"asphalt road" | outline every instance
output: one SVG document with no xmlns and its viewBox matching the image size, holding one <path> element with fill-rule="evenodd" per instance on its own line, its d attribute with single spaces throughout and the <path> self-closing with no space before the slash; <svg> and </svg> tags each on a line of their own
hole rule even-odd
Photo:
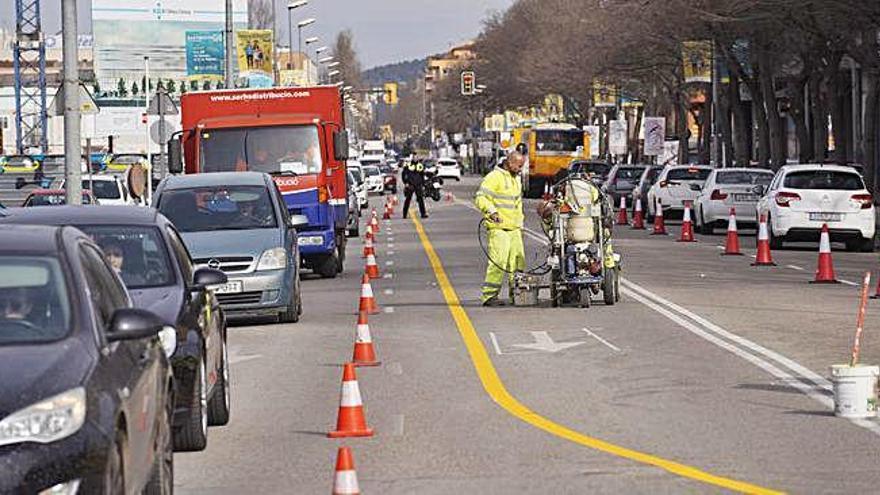
<svg viewBox="0 0 880 495">
<path fill-rule="evenodd" d="M 468 206 L 476 181 L 469 178 L 451 188 L 459 199 L 430 204 L 431 217 L 421 222 L 397 218 L 384 224 L 376 247 L 383 276 L 372 285 L 383 312 L 369 320 L 381 367 L 357 369 L 369 425 L 377 431 L 370 439 L 330 440 L 325 435 L 336 423 L 342 364 L 351 357 L 362 268 L 359 241 L 352 242 L 346 274 L 334 280 L 308 280 L 303 284 L 305 313 L 299 325 L 247 324 L 230 330 L 233 394 L 232 420 L 228 427 L 211 429 L 206 452 L 176 455 L 176 487 L 180 493 L 325 493 L 331 489 L 336 447 L 352 446 L 361 488 L 365 493 L 709 493 L 725 491 L 819 493 L 873 492 L 880 482 L 880 422 L 838 419 L 832 415 L 828 366 L 848 361 L 855 324 L 858 290 L 854 285 L 811 285 L 816 245 L 774 252 L 777 268 L 751 267 L 755 238 L 743 235 L 744 257 L 719 257 L 724 232 L 687 244 L 620 227 L 615 232 L 617 250 L 623 255 L 622 301 L 609 308 L 598 302 L 591 308 L 481 308 L 477 301 L 485 263 L 475 235 L 479 216 Z M 833 253 L 839 278 L 854 284 L 877 263 L 876 254 Z M 862 353 L 864 363 L 880 363 L 880 301 L 870 302 Z M 544 250 L 540 235 L 526 234 L 528 261 L 536 265 Z M 541 232 L 529 201 L 529 229 Z"/>
</svg>

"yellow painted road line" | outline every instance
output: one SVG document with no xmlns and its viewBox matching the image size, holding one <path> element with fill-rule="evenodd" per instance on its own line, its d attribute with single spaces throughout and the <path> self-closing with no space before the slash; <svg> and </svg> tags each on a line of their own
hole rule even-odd
<svg viewBox="0 0 880 495">
<path fill-rule="evenodd" d="M 739 492 L 755 494 L 777 494 L 781 492 L 752 484 L 708 473 L 697 468 L 620 446 L 580 433 L 546 418 L 533 411 L 521 403 L 507 391 L 469 317 L 461 305 L 456 292 L 449 280 L 439 257 L 433 247 L 420 221 L 413 216 L 412 220 L 436 277 L 446 302 L 468 351 L 473 364 L 485 390 L 491 398 L 510 414 L 519 419 L 551 434 L 584 446 L 616 456 L 663 469 L 675 475 Z"/>
</svg>

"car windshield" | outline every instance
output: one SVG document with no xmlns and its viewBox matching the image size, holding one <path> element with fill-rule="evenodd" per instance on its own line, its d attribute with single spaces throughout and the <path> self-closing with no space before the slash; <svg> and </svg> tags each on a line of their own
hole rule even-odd
<svg viewBox="0 0 880 495">
<path fill-rule="evenodd" d="M 365 176 L 368 177 L 376 176 L 381 174 L 381 173 L 378 167 L 372 166 L 368 166 L 363 168 Z"/>
<path fill-rule="evenodd" d="M 141 155 L 117 155 L 112 158 L 112 163 L 124 165 L 129 165 L 146 161 L 145 157 Z"/>
<path fill-rule="evenodd" d="M 200 156 L 202 169 L 206 172 L 244 171 L 256 171 L 274 174 L 310 175 L 320 173 L 323 164 L 317 126 L 312 125 L 280 126 L 237 129 L 203 130 L 200 135 L 201 151 Z"/>
<path fill-rule="evenodd" d="M 773 173 L 769 172 L 745 171 L 731 171 L 727 172 L 721 172 L 717 174 L 716 181 L 717 184 L 724 184 L 733 185 L 737 184 L 744 185 L 769 185 L 773 178 Z"/>
<path fill-rule="evenodd" d="M 361 159 L 361 164 L 366 167 L 366 166 L 377 167 L 381 162 L 381 160 L 375 159 Z"/>
<path fill-rule="evenodd" d="M 678 181 L 705 181 L 711 172 L 711 169 L 697 168 L 674 168 L 669 171 L 665 180 Z"/>
<path fill-rule="evenodd" d="M 653 185 L 658 179 L 661 168 L 653 168 L 648 170 L 644 177 L 645 183 L 649 185 Z"/>
<path fill-rule="evenodd" d="M 64 193 L 59 193 L 55 194 L 34 194 L 27 202 L 27 206 L 57 206 L 66 204 L 66 198 Z M 88 194 L 84 193 L 82 196 L 82 204 L 85 205 L 90 204 L 90 200 Z"/>
<path fill-rule="evenodd" d="M 455 161 L 451 160 L 440 160 L 439 162 L 438 160 L 438 165 L 443 166 L 450 167 L 454 167 L 458 165 L 459 164 Z"/>
<path fill-rule="evenodd" d="M 787 174 L 784 181 L 783 187 L 791 189 L 837 190 L 860 190 L 865 188 L 864 184 L 860 176 L 855 173 L 833 170 L 808 170 L 806 171 L 798 171 Z"/>
<path fill-rule="evenodd" d="M 576 162 L 571 165 L 571 171 L 575 173 L 592 173 L 602 177 L 607 177 L 612 167 L 608 164 L 599 162 Z"/>
<path fill-rule="evenodd" d="M 83 179 L 81 188 L 90 190 L 97 199 L 121 199 L 121 192 L 115 180 L 95 180 L 91 181 L 87 179 Z"/>
<path fill-rule="evenodd" d="M 262 186 L 227 186 L 226 185 L 188 189 L 166 190 L 161 196 L 159 202 L 159 210 L 174 223 L 181 232 L 198 232 L 228 230 L 245 230 L 271 228 L 277 228 L 277 221 L 268 190 Z"/>
<path fill-rule="evenodd" d="M 65 336 L 68 332 L 70 317 L 70 305 L 60 265 L 57 259 L 48 257 L 12 256 L 0 255 L 0 344 L 38 343 L 56 340 Z"/>
<path fill-rule="evenodd" d="M 644 170 L 643 168 L 635 168 L 630 167 L 626 168 L 619 168 L 616 173 L 616 180 L 623 180 L 632 181 L 640 177 Z"/>
<path fill-rule="evenodd" d="M 361 169 L 358 167 L 350 167 L 349 170 L 356 182 L 359 184 L 363 182 L 363 177 Z"/>
<path fill-rule="evenodd" d="M 577 151 L 579 147 L 583 147 L 584 144 L 583 131 L 577 130 L 538 130 L 536 133 L 536 150 L 540 153 L 564 153 L 568 154 Z"/>
<path fill-rule="evenodd" d="M 389 165 L 384 165 L 380 166 L 380 169 L 383 173 L 388 174 L 394 173 L 394 169 Z"/>
<path fill-rule="evenodd" d="M 119 275 L 129 289 L 137 289 L 172 285 L 175 279 L 170 264 L 168 252 L 157 228 L 153 227 L 97 226 L 84 226 L 77 226 L 94 239 L 102 248 L 109 264 Z"/>
</svg>

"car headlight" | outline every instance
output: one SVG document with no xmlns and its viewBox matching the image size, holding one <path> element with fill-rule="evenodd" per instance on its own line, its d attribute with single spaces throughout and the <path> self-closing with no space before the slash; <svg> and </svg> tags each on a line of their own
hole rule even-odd
<svg viewBox="0 0 880 495">
<path fill-rule="evenodd" d="M 256 269 L 258 271 L 284 269 L 287 265 L 287 251 L 283 248 L 274 248 L 263 251 Z"/>
<path fill-rule="evenodd" d="M 322 236 L 300 236 L 298 239 L 298 244 L 302 246 L 319 246 L 323 245 L 324 239 Z"/>
<path fill-rule="evenodd" d="M 164 326 L 158 335 L 162 347 L 166 357 L 171 358 L 176 349 L 177 341 L 177 333 L 175 328 L 171 326 Z"/>
<path fill-rule="evenodd" d="M 84 423 L 86 412 L 86 393 L 84 387 L 77 387 L 27 407 L 9 415 L 0 421 L 0 446 L 22 442 L 49 443 L 65 438 L 77 432 Z"/>
</svg>

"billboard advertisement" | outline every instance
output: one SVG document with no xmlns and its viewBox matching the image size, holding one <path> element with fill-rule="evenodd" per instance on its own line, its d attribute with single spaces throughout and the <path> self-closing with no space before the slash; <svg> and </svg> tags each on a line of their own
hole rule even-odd
<svg viewBox="0 0 880 495">
<path fill-rule="evenodd" d="M 188 60 L 186 56 L 187 31 L 210 31 L 223 30 L 225 25 L 225 0 L 92 0 L 93 32 L 96 76 L 103 87 L 116 87 L 118 80 L 126 81 L 129 87 L 134 80 L 140 85 L 145 68 L 145 58 L 148 58 L 151 78 L 171 79 L 179 82 L 188 77 Z M 247 26 L 247 0 L 233 0 L 233 23 L 238 28 Z"/>
<path fill-rule="evenodd" d="M 615 86 L 599 80 L 594 80 L 593 85 L 593 107 L 602 107 L 607 108 L 612 107 L 616 107 L 617 103 L 617 91 Z"/>
<path fill-rule="evenodd" d="M 683 74 L 686 83 L 712 83 L 712 78 L 713 45 L 711 41 L 687 41 L 682 43 Z"/>
<path fill-rule="evenodd" d="M 189 80 L 220 79 L 224 76 L 224 32 L 217 30 L 209 31 L 186 31 L 186 58 L 187 76 Z"/>
<path fill-rule="evenodd" d="M 272 86 L 274 81 L 273 69 L 274 51 L 273 31 L 264 29 L 241 29 L 235 31 L 236 47 L 239 71 L 239 76 L 248 81 L 247 87 L 259 87 Z"/>
</svg>

